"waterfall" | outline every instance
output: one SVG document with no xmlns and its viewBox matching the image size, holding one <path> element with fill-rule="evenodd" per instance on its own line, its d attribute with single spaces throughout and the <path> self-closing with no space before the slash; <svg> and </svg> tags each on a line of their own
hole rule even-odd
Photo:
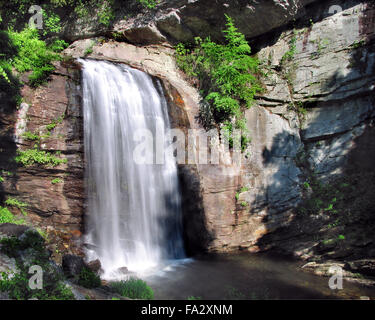
<svg viewBox="0 0 375 320">
<path fill-rule="evenodd" d="M 163 261 L 184 258 L 184 253 L 182 237 L 180 196 L 177 172 L 177 165 L 172 153 L 166 153 L 164 163 L 160 164 L 137 163 L 134 159 L 134 151 L 140 143 L 135 137 L 137 132 L 148 130 L 155 137 L 158 124 L 167 133 L 170 127 L 167 105 L 160 82 L 145 73 L 121 64 L 79 59 L 82 65 L 84 134 L 84 144 L 86 165 L 85 174 L 85 184 L 87 197 L 85 223 L 86 256 L 88 260 L 100 259 L 104 272 L 103 279 L 116 277 L 116 270 L 125 267 L 132 271 L 141 271 L 157 265 Z M 166 139 L 163 146 L 164 150 L 171 142 Z"/>
</svg>

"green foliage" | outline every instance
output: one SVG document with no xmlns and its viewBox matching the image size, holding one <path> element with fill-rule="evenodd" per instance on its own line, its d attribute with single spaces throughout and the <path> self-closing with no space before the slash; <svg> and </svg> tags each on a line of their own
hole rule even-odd
<svg viewBox="0 0 375 320">
<path fill-rule="evenodd" d="M 0 91 L 4 93 L 2 96 L 2 104 L 8 107 L 1 112 L 13 111 L 20 102 L 20 83 L 17 77 L 14 76 L 12 72 L 12 60 L 17 53 L 17 49 L 12 42 L 9 37 L 8 33 L 4 31 L 0 31 Z"/>
<path fill-rule="evenodd" d="M 226 42 L 225 44 L 218 44 L 212 41 L 208 37 L 204 40 L 198 37 L 195 40 L 195 49 L 190 49 L 183 44 L 176 45 L 176 60 L 179 67 L 190 77 L 196 77 L 199 79 L 201 92 L 205 101 L 210 107 L 216 122 L 224 124 L 224 128 L 231 134 L 234 128 L 245 130 L 246 124 L 241 106 L 243 105 L 248 109 L 253 103 L 255 94 L 263 90 L 257 77 L 260 73 L 259 68 L 260 63 L 256 57 L 250 56 L 251 49 L 243 34 L 237 31 L 232 18 L 226 15 L 227 22 L 225 31 L 223 30 Z M 245 143 L 249 143 L 249 138 L 245 135 L 241 142 Z M 229 141 L 232 146 L 234 141 Z"/>
<path fill-rule="evenodd" d="M 351 46 L 352 49 L 357 49 L 362 47 L 366 45 L 366 41 L 367 40 L 363 39 L 359 41 L 355 41 Z"/>
<path fill-rule="evenodd" d="M 14 198 L 8 198 L 5 202 L 6 205 L 15 207 L 19 209 L 23 215 L 27 215 L 26 211 L 23 209 L 25 208 L 29 205 L 28 204 L 20 201 Z"/>
<path fill-rule="evenodd" d="M 159 2 L 158 0 L 136 0 L 144 7 L 150 9 L 154 9 Z"/>
<path fill-rule="evenodd" d="M 22 136 L 24 139 L 32 141 L 40 141 L 40 137 L 39 134 L 32 133 L 28 131 L 27 131 L 23 133 Z"/>
<path fill-rule="evenodd" d="M 190 301 L 199 300 L 203 300 L 201 299 L 203 298 L 194 296 L 190 296 L 186 299 Z"/>
<path fill-rule="evenodd" d="M 18 219 L 10 212 L 8 208 L 2 207 L 0 205 L 0 224 L 3 223 L 23 224 L 26 222 L 22 219 Z"/>
<path fill-rule="evenodd" d="M 86 49 L 84 53 L 84 56 L 86 56 L 92 53 L 93 53 L 93 51 L 92 47 L 90 47 Z"/>
<path fill-rule="evenodd" d="M 303 184 L 305 191 L 311 188 L 312 192 L 310 196 L 304 200 L 299 209 L 300 212 L 304 214 L 312 215 L 328 213 L 335 214 L 337 213 L 336 205 L 344 198 L 345 187 L 336 186 L 329 184 L 324 184 L 321 182 L 313 175 Z"/>
<path fill-rule="evenodd" d="M 294 33 L 289 43 L 289 49 L 283 56 L 281 62 L 283 64 L 288 61 L 294 60 L 293 59 L 297 51 L 296 45 L 297 39 L 297 34 L 295 30 L 294 29 Z"/>
<path fill-rule="evenodd" d="M 60 117 L 54 120 L 49 124 L 46 127 L 47 131 L 49 131 L 49 132 L 53 130 L 57 125 L 62 123 L 65 116 L 65 113 L 63 113 Z"/>
<path fill-rule="evenodd" d="M 61 25 L 61 20 L 59 15 L 52 11 L 43 9 L 43 34 L 44 36 L 52 34 L 55 34 L 60 32 L 62 28 Z"/>
<path fill-rule="evenodd" d="M 247 207 L 248 205 L 249 204 L 245 201 L 242 201 L 241 204 L 242 207 Z"/>
<path fill-rule="evenodd" d="M 62 51 L 66 48 L 67 48 L 69 44 L 65 41 L 61 39 L 56 39 L 50 44 L 49 49 L 53 51 L 54 52 L 58 53 Z"/>
<path fill-rule="evenodd" d="M 95 288 L 101 286 L 101 282 L 100 277 L 95 274 L 92 270 L 86 267 L 85 267 L 83 268 L 82 268 L 78 276 L 78 284 L 84 287 L 89 288 Z"/>
<path fill-rule="evenodd" d="M 46 151 L 41 151 L 36 143 L 33 148 L 23 151 L 17 149 L 17 156 L 15 157 L 15 161 L 26 167 L 31 166 L 37 164 L 50 166 L 54 167 L 64 163 L 67 163 L 67 159 L 58 158 L 51 153 Z"/>
<path fill-rule="evenodd" d="M 54 184 L 62 183 L 63 181 L 63 180 L 59 178 L 56 178 L 52 180 L 51 183 Z"/>
<path fill-rule="evenodd" d="M 114 19 L 114 13 L 112 8 L 113 6 L 113 2 L 112 0 L 108 0 L 101 3 L 99 1 L 99 11 L 98 13 L 99 23 L 104 25 L 105 26 L 109 26 L 111 21 Z"/>
<path fill-rule="evenodd" d="M 22 31 L 18 32 L 11 30 L 8 31 L 9 38 L 17 49 L 17 55 L 12 60 L 12 65 L 17 71 L 22 73 L 28 71 L 32 71 L 32 73 L 29 77 L 30 84 L 35 87 L 44 83 L 54 69 L 51 61 L 60 60 L 60 55 L 47 46 L 46 42 L 39 39 L 39 35 L 37 29 L 26 28 Z M 56 43 L 51 47 L 56 49 Z"/>
<path fill-rule="evenodd" d="M 245 186 L 243 187 L 241 187 L 240 190 L 236 193 L 235 197 L 238 202 L 239 198 L 240 194 L 245 192 L 249 191 L 249 188 Z"/>
<path fill-rule="evenodd" d="M 339 235 L 338 238 L 338 240 L 345 240 L 345 236 L 343 235 Z"/>
<path fill-rule="evenodd" d="M 0 176 L 0 183 L 3 183 L 4 182 L 4 178 Z"/>
<path fill-rule="evenodd" d="M 134 278 L 130 278 L 129 280 L 114 282 L 110 285 L 113 291 L 125 297 L 128 297 L 132 299 L 142 299 L 149 300 L 154 298 L 154 293 L 152 289 L 143 280 Z"/>
</svg>

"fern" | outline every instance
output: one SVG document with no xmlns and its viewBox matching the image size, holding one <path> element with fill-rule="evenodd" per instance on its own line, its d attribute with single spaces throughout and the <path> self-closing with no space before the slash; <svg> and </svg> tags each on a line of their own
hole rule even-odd
<svg viewBox="0 0 375 320">
<path fill-rule="evenodd" d="M 204 40 L 198 37 L 195 40 L 195 47 L 191 50 L 185 45 L 180 43 L 176 47 L 176 58 L 177 64 L 189 77 L 195 77 L 199 79 L 199 86 L 204 99 L 209 105 L 216 122 L 224 125 L 224 129 L 228 130 L 228 136 L 230 136 L 234 128 L 243 130 L 242 143 L 242 149 L 245 149 L 250 140 L 248 136 L 242 107 L 249 108 L 253 103 L 255 94 L 263 90 L 257 77 L 259 73 L 259 62 L 257 58 L 251 56 L 251 49 L 244 36 L 235 26 L 232 18 L 226 15 L 226 29 L 223 31 L 225 39 L 225 44 L 220 44 L 213 42 L 209 37 Z M 229 143 L 233 146 L 233 141 L 229 137 Z"/>
</svg>

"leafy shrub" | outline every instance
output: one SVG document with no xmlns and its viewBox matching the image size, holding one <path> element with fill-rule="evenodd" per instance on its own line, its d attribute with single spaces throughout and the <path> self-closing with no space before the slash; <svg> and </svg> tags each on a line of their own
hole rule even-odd
<svg viewBox="0 0 375 320">
<path fill-rule="evenodd" d="M 48 34 L 55 34 L 60 32 L 62 28 L 61 25 L 61 21 L 60 16 L 52 11 L 43 9 L 43 35 L 45 36 Z"/>
<path fill-rule="evenodd" d="M 27 131 L 23 133 L 22 136 L 24 139 L 32 141 L 38 141 L 40 140 L 40 136 L 37 134 Z"/>
<path fill-rule="evenodd" d="M 262 90 L 258 79 L 260 63 L 256 57 L 250 56 L 251 49 L 243 34 L 237 31 L 232 18 L 226 15 L 227 22 L 226 24 L 227 28 L 223 31 L 226 42 L 225 44 L 218 44 L 207 38 L 203 41 L 200 37 L 195 38 L 195 49 L 189 49 L 183 44 L 178 44 L 176 48 L 176 60 L 179 67 L 189 76 L 198 78 L 201 91 L 205 102 L 210 106 L 214 119 L 218 123 L 223 123 L 228 135 L 232 134 L 234 128 L 243 130 L 244 134 L 240 141 L 244 147 L 249 143 L 246 130 L 246 123 L 242 109 L 242 104 L 248 109 L 253 103 L 255 94 Z M 230 145 L 233 146 L 233 140 L 229 140 Z"/>
<path fill-rule="evenodd" d="M 33 146 L 35 147 L 24 151 L 20 150 L 16 150 L 18 155 L 14 158 L 16 162 L 21 164 L 24 166 L 31 166 L 37 164 L 46 165 L 54 167 L 64 163 L 67 163 L 67 159 L 58 158 L 51 153 L 46 151 L 43 151 L 39 150 L 39 148 L 37 144 Z"/>
<path fill-rule="evenodd" d="M 99 23 L 103 24 L 105 26 L 109 26 L 111 21 L 114 19 L 114 13 L 112 9 L 113 4 L 113 0 L 108 0 L 101 3 L 99 2 L 98 6 L 99 8 L 98 16 L 99 20 Z"/>
<path fill-rule="evenodd" d="M 62 40 L 55 40 L 51 46 L 47 46 L 46 42 L 39 39 L 39 34 L 37 29 L 26 28 L 20 32 L 17 32 L 13 30 L 8 30 L 7 35 L 16 52 L 12 58 L 8 60 L 6 58 L 0 62 L 0 75 L 8 82 L 10 82 L 9 75 L 10 67 L 14 67 L 20 73 L 28 71 L 32 71 L 32 74 L 29 76 L 30 84 L 35 87 L 45 82 L 50 74 L 55 69 L 51 62 L 61 59 L 59 53 L 67 44 Z"/>
<path fill-rule="evenodd" d="M 98 276 L 90 269 L 86 267 L 82 268 L 78 276 L 78 284 L 84 287 L 89 288 L 95 288 L 100 286 L 101 285 L 101 281 L 99 276 Z"/>
<path fill-rule="evenodd" d="M 131 279 L 111 283 L 111 287 L 113 291 L 125 297 L 133 299 L 142 299 L 149 300 L 154 298 L 154 293 L 152 289 L 143 280 L 134 278 L 129 278 Z"/>
</svg>

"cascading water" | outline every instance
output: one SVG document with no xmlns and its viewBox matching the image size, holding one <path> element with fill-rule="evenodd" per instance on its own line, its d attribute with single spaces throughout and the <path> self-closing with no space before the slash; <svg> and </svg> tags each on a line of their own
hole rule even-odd
<svg viewBox="0 0 375 320">
<path fill-rule="evenodd" d="M 118 277 L 116 270 L 125 266 L 132 271 L 140 271 L 159 264 L 164 260 L 183 258 L 184 252 L 181 231 L 181 216 L 180 197 L 177 173 L 177 166 L 172 153 L 165 153 L 164 164 L 141 164 L 134 160 L 134 151 L 140 143 L 134 139 L 135 133 L 144 130 L 152 133 L 154 138 L 160 123 L 166 133 L 170 129 L 167 105 L 160 83 L 145 73 L 121 64 L 80 59 L 83 69 L 84 140 L 86 163 L 85 177 L 87 198 L 86 221 L 86 253 L 89 260 L 98 258 L 101 262 L 105 278 Z M 168 145 L 166 138 L 163 147 Z"/>
</svg>

